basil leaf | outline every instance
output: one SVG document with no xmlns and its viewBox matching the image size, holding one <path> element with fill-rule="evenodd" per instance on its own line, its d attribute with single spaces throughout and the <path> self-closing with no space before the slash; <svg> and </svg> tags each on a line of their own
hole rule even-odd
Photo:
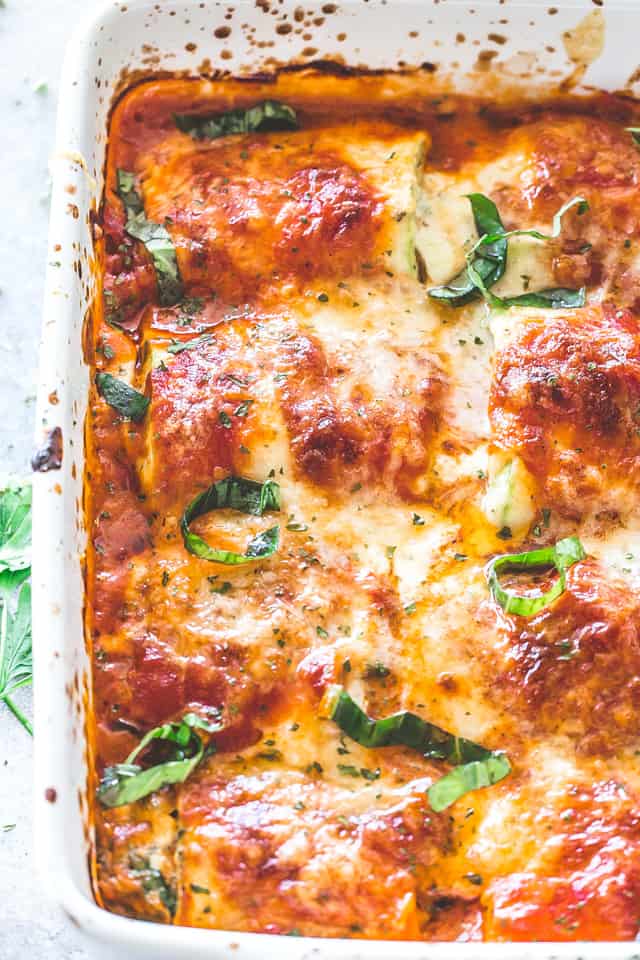
<svg viewBox="0 0 640 960">
<path fill-rule="evenodd" d="M 589 210 L 589 202 L 581 196 L 576 196 L 565 203 L 553 216 L 551 233 L 545 234 L 535 229 L 516 229 L 506 232 L 502 229 L 494 233 L 488 232 L 483 236 L 481 235 L 469 252 L 474 253 L 478 248 L 501 239 L 508 239 L 519 236 L 528 236 L 543 241 L 550 241 L 558 238 L 561 232 L 562 218 L 566 212 L 576 206 L 578 207 L 578 214 L 582 215 Z"/>
<path fill-rule="evenodd" d="M 152 258 L 156 272 L 160 306 L 170 306 L 175 304 L 181 299 L 183 292 L 183 285 L 180 277 L 175 249 L 171 236 L 164 225 L 147 220 L 141 198 L 134 186 L 135 182 L 134 174 L 118 168 L 117 173 L 117 192 L 124 205 L 127 218 L 125 229 L 128 234 L 144 244 Z"/>
<path fill-rule="evenodd" d="M 30 568 L 17 571 L 4 570 L 0 575 L 0 699 L 5 699 L 19 688 L 32 681 L 31 597 L 31 587 L 27 580 L 30 575 Z"/>
<path fill-rule="evenodd" d="M 184 544 L 187 550 L 200 558 L 227 565 L 238 565 L 247 563 L 255 559 L 265 559 L 274 554 L 279 547 L 279 526 L 275 526 L 259 534 L 248 543 L 244 554 L 211 548 L 201 537 L 189 530 L 189 525 L 193 520 L 214 510 L 227 508 L 255 516 L 261 516 L 267 511 L 280 511 L 280 487 L 274 480 L 268 480 L 263 483 L 240 477 L 229 477 L 214 484 L 192 501 L 184 511 L 181 521 L 181 528 Z"/>
<path fill-rule="evenodd" d="M 586 288 L 582 287 L 578 290 L 573 290 L 562 288 L 554 288 L 533 293 L 527 293 L 509 298 L 498 298 L 492 295 L 492 302 L 496 301 L 494 305 L 503 308 L 509 308 L 513 306 L 519 306 L 556 309 L 584 307 L 586 300 Z"/>
<path fill-rule="evenodd" d="M 180 761 L 172 761 L 152 767 L 146 770 L 134 764 L 117 764 L 105 769 L 98 791 L 98 799 L 104 807 L 115 807 L 135 802 L 168 785 L 184 782 L 198 765 L 202 758 L 203 753 L 201 749 L 192 759 Z"/>
<path fill-rule="evenodd" d="M 180 131 L 190 134 L 195 140 L 211 140 L 234 134 L 243 134 L 251 132 L 262 132 L 298 129 L 299 126 L 296 113 L 292 108 L 278 101 L 266 100 L 247 109 L 239 108 L 216 114 L 174 114 L 175 123 Z"/>
<path fill-rule="evenodd" d="M 125 382 L 118 379 L 107 373 L 98 372 L 95 377 L 95 382 L 99 393 L 109 405 L 116 409 L 124 419 L 139 422 L 143 419 L 149 406 L 150 400 Z"/>
<path fill-rule="evenodd" d="M 452 306 L 461 306 L 479 297 L 481 292 L 474 277 L 469 270 L 470 263 L 488 288 L 503 276 L 507 260 L 507 242 L 503 225 L 495 204 L 486 196 L 477 193 L 468 195 L 472 210 L 477 231 L 480 238 L 491 237 L 481 247 L 478 242 L 472 252 L 472 261 L 468 261 L 467 266 L 447 285 L 430 289 L 427 294 L 434 299 L 446 302 Z"/>
<path fill-rule="evenodd" d="M 492 597 L 507 613 L 513 613 L 529 618 L 548 606 L 562 594 L 566 587 L 566 570 L 586 556 L 585 550 L 578 538 L 574 536 L 560 540 L 553 546 L 522 553 L 495 557 L 488 565 L 485 574 Z M 551 566 L 555 567 L 559 574 L 558 581 L 550 590 L 540 596 L 522 596 L 503 588 L 499 581 L 499 573 L 538 569 Z"/>
<path fill-rule="evenodd" d="M 158 790 L 167 785 L 184 782 L 200 763 L 204 755 L 204 748 L 201 738 L 194 732 L 197 728 L 212 733 L 222 729 L 221 724 L 213 724 L 192 713 L 184 715 L 181 721 L 168 723 L 149 731 L 124 762 L 106 768 L 97 791 L 98 799 L 103 806 L 114 807 L 134 802 Z M 175 745 L 175 759 L 144 769 L 133 760 L 156 738 Z"/>
<path fill-rule="evenodd" d="M 342 731 L 363 746 L 370 748 L 398 745 L 407 746 L 420 752 L 427 758 L 445 760 L 456 767 L 427 789 L 427 796 L 433 811 L 440 812 L 468 791 L 493 784 L 504 778 L 511 770 L 510 764 L 505 754 L 491 751 L 472 741 L 451 734 L 408 711 L 404 711 L 379 720 L 370 719 L 343 688 L 333 686 L 326 696 L 329 718 L 336 722 Z"/>
<path fill-rule="evenodd" d="M 27 569 L 31 562 L 31 503 L 32 497 L 30 484 L 21 487 L 8 488 L 0 493 L 0 572 L 7 570 L 13 571 Z"/>
<path fill-rule="evenodd" d="M 12 695 L 16 690 L 32 681 L 31 588 L 28 581 L 30 577 L 31 533 L 31 487 L 27 485 L 0 490 L 0 697 L 29 734 L 34 734 L 31 723 L 12 699 Z"/>
<path fill-rule="evenodd" d="M 624 129 L 630 133 L 633 140 L 636 145 L 640 146 L 640 127 L 628 127 Z"/>
<path fill-rule="evenodd" d="M 144 211 L 142 200 L 136 189 L 135 182 L 135 175 L 131 172 L 120 169 L 116 171 L 117 179 L 117 192 L 124 205 L 126 214 L 128 219 L 136 216 Z"/>
<path fill-rule="evenodd" d="M 372 720 L 366 714 L 343 688 L 335 687 L 328 692 L 326 703 L 329 717 L 346 734 L 364 747 L 373 748 L 394 745 L 402 745 L 418 751 L 428 758 L 445 760 L 455 764 L 484 759 L 492 755 L 490 751 L 472 741 L 454 735 L 408 711 L 403 711 L 382 719 Z"/>
<path fill-rule="evenodd" d="M 507 309 L 513 306 L 527 306 L 553 309 L 584 306 L 586 299 L 585 287 L 575 291 L 559 288 L 555 288 L 508 298 L 501 298 L 491 294 L 490 289 L 504 274 L 507 262 L 508 240 L 516 236 L 528 236 L 544 241 L 556 239 L 560 234 L 563 215 L 570 209 L 577 205 L 580 216 L 590 208 L 584 197 L 575 197 L 565 203 L 554 215 L 551 234 L 544 234 L 534 229 L 521 229 L 505 231 L 496 207 L 490 199 L 481 194 L 469 194 L 470 201 L 479 238 L 466 255 L 467 265 L 448 285 L 428 290 L 429 296 L 453 306 L 461 306 L 481 296 L 492 306 L 499 309 Z"/>
<path fill-rule="evenodd" d="M 427 791 L 427 796 L 432 809 L 436 812 L 441 812 L 467 793 L 480 788 L 491 786 L 503 779 L 510 773 L 511 767 L 509 761 L 505 755 L 500 753 L 493 753 L 482 760 L 474 761 L 454 768 L 433 784 Z"/>
</svg>

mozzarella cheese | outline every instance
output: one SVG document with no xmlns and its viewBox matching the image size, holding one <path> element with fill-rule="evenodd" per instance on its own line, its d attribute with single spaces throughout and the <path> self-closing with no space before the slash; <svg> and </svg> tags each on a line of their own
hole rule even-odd
<svg viewBox="0 0 640 960">
<path fill-rule="evenodd" d="M 599 247 L 604 236 L 625 250 L 611 211 L 621 193 L 635 203 L 625 169 L 640 177 L 639 162 L 617 127 L 595 119 L 589 139 L 581 116 L 546 114 L 496 135 L 489 118 L 461 99 L 458 116 L 444 124 L 385 78 L 322 78 L 283 73 L 273 86 L 169 80 L 136 87 L 117 104 L 111 125 L 101 260 L 113 328 L 95 308 L 95 367 L 125 381 L 150 401 L 143 419 L 132 421 L 94 392 L 87 426 L 87 636 L 93 656 L 92 752 L 96 776 L 126 758 L 147 731 L 192 713 L 220 718 L 221 731 L 201 734 L 211 748 L 186 778 L 120 807 L 94 806 L 96 899 L 109 910 L 156 921 L 239 931 L 400 940 L 634 939 L 640 858 L 637 693 L 640 653 L 636 423 L 640 392 L 640 341 L 628 298 L 618 307 L 601 303 L 604 289 L 621 297 L 632 282 Z M 433 811 L 426 792 L 451 766 L 402 746 L 364 748 L 325 716 L 325 694 L 339 684 L 373 719 L 408 710 L 452 733 L 509 755 L 511 774 L 487 789 L 467 790 L 446 811 Z M 575 283 L 588 286 L 588 306 L 570 311 L 489 308 L 480 297 L 459 308 L 428 296 L 462 270 L 478 237 L 467 194 L 480 191 L 493 199 L 507 228 L 546 229 L 569 192 L 589 194 L 589 213 L 568 212 L 558 242 L 511 237 L 505 274 L 492 291 L 504 297 Z M 568 569 L 563 594 L 531 618 L 507 613 L 489 593 L 486 566 L 495 555 L 536 549 L 578 535 L 588 556 Z M 191 521 L 190 529 L 213 547 L 243 555 L 254 538 L 278 524 L 279 546 L 272 556 L 226 565 L 198 557 L 186 548 L 184 512 L 196 496 L 229 475 L 278 483 L 281 507 L 259 516 L 221 508 Z M 210 113 L 276 96 L 300 110 L 301 128 L 196 140 L 175 127 L 173 113 Z M 127 234 L 115 170 L 130 171 L 148 219 L 169 231 L 185 291 L 178 305 L 159 306 L 153 265 L 143 245 Z M 508 589 L 531 595 L 550 589 L 558 573 L 501 571 Z M 165 762 L 170 749 L 155 740 L 138 761 L 145 767 Z M 586 273 L 596 253 L 606 275 Z M 621 252 L 626 272 L 636 261 Z"/>
</svg>

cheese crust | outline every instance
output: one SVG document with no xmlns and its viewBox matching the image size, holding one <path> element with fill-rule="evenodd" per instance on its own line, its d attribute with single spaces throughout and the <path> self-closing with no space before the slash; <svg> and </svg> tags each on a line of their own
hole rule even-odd
<svg viewBox="0 0 640 960">
<path fill-rule="evenodd" d="M 93 374 L 109 374 L 146 397 L 143 415 L 129 418 L 92 382 L 87 428 L 87 638 L 93 661 L 91 752 L 95 782 L 127 757 L 148 730 L 191 714 L 219 719 L 202 760 L 185 779 L 119 806 L 93 802 L 95 896 L 116 913 L 165 923 L 276 934 L 402 940 L 636 940 L 639 931 L 640 861 L 640 545 L 640 152 L 625 129 L 635 118 L 633 103 L 607 98 L 506 110 L 461 97 L 442 104 L 387 77 L 334 77 L 284 72 L 273 83 L 168 79 L 144 83 L 125 93 L 112 114 L 98 256 L 104 292 L 91 317 L 88 340 Z M 445 810 L 434 811 L 426 791 L 452 767 L 405 746 L 363 747 L 325 715 L 327 690 L 343 686 L 373 719 L 405 710 L 509 758 L 512 772 L 496 785 L 467 792 Z M 512 238 L 505 273 L 492 290 L 501 298 L 558 287 L 587 290 L 584 307 L 502 309 L 478 296 L 460 307 L 435 300 L 429 290 L 452 281 L 478 237 L 468 193 L 491 198 L 506 228 L 545 232 L 562 204 L 579 197 L 553 239 Z M 488 588 L 485 567 L 494 557 L 548 546 L 577 535 L 587 555 L 568 569 L 563 594 L 530 618 L 505 610 Z M 274 555 L 226 565 L 189 553 L 182 514 L 195 497 L 227 476 L 278 483 L 281 510 L 264 516 L 222 508 L 193 520 L 189 528 L 217 549 L 242 556 L 253 539 L 277 522 L 280 540 Z M 267 100 L 284 102 L 297 112 L 298 128 L 197 138 L 176 126 L 175 115 L 217 115 Z M 167 232 L 182 290 L 175 303 L 161 305 L 158 264 L 129 224 L 119 175 L 130 174 L 147 219 Z M 504 583 L 525 595 L 548 590 L 558 575 L 550 569 L 505 577 Z M 141 766 L 167 758 L 153 747 Z"/>
</svg>

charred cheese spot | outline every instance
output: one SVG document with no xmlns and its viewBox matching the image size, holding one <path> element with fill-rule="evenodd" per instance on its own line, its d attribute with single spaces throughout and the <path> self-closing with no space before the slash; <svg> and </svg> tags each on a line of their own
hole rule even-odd
<svg viewBox="0 0 640 960">
<path fill-rule="evenodd" d="M 302 284 L 314 278 L 343 278 L 359 272 L 392 268 L 415 274 L 414 216 L 426 138 L 423 134 L 409 134 L 388 125 L 377 124 L 294 133 L 222 138 L 208 143 L 196 143 L 187 135 L 176 132 L 160 143 L 144 160 L 141 171 L 147 217 L 168 224 L 177 250 L 181 273 L 190 289 L 212 291 L 229 301 L 250 297 L 275 280 Z"/>
<path fill-rule="evenodd" d="M 289 373 L 281 389 L 283 408 L 294 459 L 301 474 L 316 484 L 335 486 L 346 492 L 355 485 L 373 485 L 387 478 L 403 497 L 423 492 L 415 489 L 427 471 L 432 440 L 437 428 L 444 390 L 443 375 L 431 360 L 396 347 L 384 389 L 370 377 L 371 364 L 365 352 L 345 351 L 329 358 L 316 339 L 309 336 L 301 336 L 286 342 L 283 350 L 285 369 Z"/>
<path fill-rule="evenodd" d="M 623 126 L 596 117 L 562 116 L 550 114 L 513 132 L 506 142 L 506 150 L 520 149 L 527 157 L 526 165 L 519 179 L 499 185 L 492 197 L 509 222 L 521 226 L 547 223 L 564 202 L 579 194 L 589 201 L 589 211 L 582 215 L 575 209 L 564 218 L 561 238 L 555 243 L 553 269 L 557 286 L 579 287 L 584 284 L 601 286 L 605 296 L 614 296 L 618 305 L 632 307 L 638 302 L 639 280 L 636 245 L 639 217 L 638 183 L 640 178 L 640 154 Z"/>
<path fill-rule="evenodd" d="M 640 612 L 636 598 L 623 581 L 614 578 L 594 560 L 587 560 L 572 566 L 567 575 L 567 588 L 558 600 L 531 618 L 505 614 L 497 604 L 489 603 L 482 618 L 488 636 L 494 636 L 492 647 L 498 656 L 487 660 L 494 696 L 536 734 L 560 734 L 572 738 L 579 753 L 604 756 L 634 743 L 640 731 L 638 708 L 640 701 Z M 527 588 L 520 577 L 515 588 L 520 592 Z M 545 578 L 540 584 L 541 589 L 548 589 L 549 581 Z"/>
<path fill-rule="evenodd" d="M 640 339 L 637 321 L 631 314 L 607 304 L 579 311 L 531 315 L 517 325 L 508 344 L 497 354 L 490 398 L 490 414 L 494 443 L 504 452 L 517 454 L 539 485 L 539 506 L 553 507 L 568 517 L 579 517 L 591 508 L 625 510 L 628 491 L 637 488 L 640 447 Z"/>
</svg>

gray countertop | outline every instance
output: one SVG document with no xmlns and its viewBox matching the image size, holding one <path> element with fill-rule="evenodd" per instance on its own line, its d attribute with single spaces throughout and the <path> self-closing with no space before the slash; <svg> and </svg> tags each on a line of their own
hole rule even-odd
<svg viewBox="0 0 640 960">
<path fill-rule="evenodd" d="M 52 150 L 59 76 L 65 44 L 80 15 L 88 10 L 87 0 L 0 0 L 0 115 L 2 122 L 2 149 L 0 153 L 0 214 L 0 319 L 2 327 L 0 347 L 0 473 L 27 473 L 32 452 L 37 353 L 41 318 L 49 200 L 48 163 Z M 90 960 L 75 932 L 57 909 L 48 903 L 35 873 L 32 845 L 32 746 L 29 736 L 0 703 L 0 921 L 0 960 Z M 31 694 L 29 689 L 16 698 L 28 714 L 31 710 Z"/>
</svg>

